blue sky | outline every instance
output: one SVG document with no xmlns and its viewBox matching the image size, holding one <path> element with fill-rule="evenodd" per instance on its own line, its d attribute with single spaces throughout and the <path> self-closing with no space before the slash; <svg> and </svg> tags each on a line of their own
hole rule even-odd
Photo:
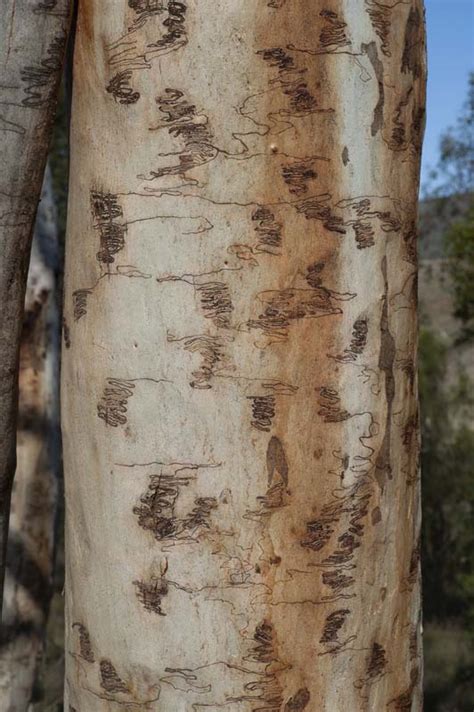
<svg viewBox="0 0 474 712">
<path fill-rule="evenodd" d="M 426 178 L 429 166 L 433 166 L 437 160 L 440 134 L 450 125 L 454 124 L 467 94 L 467 84 L 469 71 L 474 69 L 474 0 L 425 0 L 428 40 L 428 90 L 427 121 L 423 159 L 422 180 Z"/>
</svg>

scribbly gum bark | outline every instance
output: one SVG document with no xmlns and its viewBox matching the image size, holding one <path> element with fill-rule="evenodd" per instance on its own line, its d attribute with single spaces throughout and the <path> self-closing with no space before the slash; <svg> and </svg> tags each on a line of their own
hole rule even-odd
<svg viewBox="0 0 474 712">
<path fill-rule="evenodd" d="M 19 351 L 23 316 L 24 301 L 32 234 L 54 116 L 68 30 L 70 2 L 66 0 L 3 0 L 0 4 L 0 152 L 2 163 L 0 174 L 0 241 L 1 247 L 0 272 L 0 489 L 0 603 L 1 608 L 10 498 L 15 465 Z"/>
<path fill-rule="evenodd" d="M 78 711 L 120 709 L 294 712 L 324 710 L 420 711 L 418 431 L 416 388 L 416 212 L 425 79 L 423 8 L 421 2 L 267 0 L 259 3 L 169 1 L 118 3 L 90 1 L 81 3 L 76 41 L 63 381 L 63 420 L 67 490 L 67 704 Z"/>
</svg>

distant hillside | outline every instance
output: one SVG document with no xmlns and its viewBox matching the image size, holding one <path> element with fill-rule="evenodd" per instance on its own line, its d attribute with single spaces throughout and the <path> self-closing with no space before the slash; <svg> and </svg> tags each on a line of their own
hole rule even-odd
<svg viewBox="0 0 474 712">
<path fill-rule="evenodd" d="M 437 332 L 449 347 L 448 372 L 448 383 L 454 383 L 461 372 L 466 373 L 474 382 L 474 344 L 470 342 L 461 344 L 457 343 L 461 323 L 453 316 L 454 306 L 451 280 L 445 255 L 444 242 L 445 236 L 452 224 L 465 216 L 474 195 L 468 195 L 429 199 L 420 202 L 419 269 L 419 305 L 421 326 L 430 328 Z"/>
<path fill-rule="evenodd" d="M 432 259 L 439 259 L 444 257 L 444 237 L 452 224 L 463 217 L 466 213 L 470 203 L 474 197 L 471 193 L 466 195 L 429 198 L 420 202 L 419 213 L 419 260 Z"/>
</svg>

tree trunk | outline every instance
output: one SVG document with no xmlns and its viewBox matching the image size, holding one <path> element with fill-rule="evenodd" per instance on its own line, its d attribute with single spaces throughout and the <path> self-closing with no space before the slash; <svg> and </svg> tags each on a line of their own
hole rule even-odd
<svg viewBox="0 0 474 712">
<path fill-rule="evenodd" d="M 421 710 L 421 670 L 419 564 L 418 414 L 416 380 L 416 230 L 419 165 L 424 119 L 425 61 L 423 2 L 268 0 L 260 2 L 165 0 L 157 2 L 82 0 L 79 13 L 74 66 L 71 184 L 66 264 L 66 312 L 62 398 L 67 500 L 67 658 L 66 709 L 70 712 L 134 709 L 197 712 L 201 710 L 263 711 Z"/>
<path fill-rule="evenodd" d="M 2 0 L 0 7 L 0 64 L 1 70 L 0 99 L 0 151 L 2 158 L 2 168 L 0 178 L 0 239 L 1 249 L 0 272 L 0 498 L 0 606 L 2 597 L 11 487 L 15 470 L 16 420 L 18 401 L 18 364 L 25 292 L 32 231 L 41 188 L 66 43 L 69 18 L 69 0 Z"/>
<path fill-rule="evenodd" d="M 0 709 L 9 712 L 25 712 L 30 709 L 37 669 L 43 650 L 46 623 L 51 593 L 58 468 L 60 463 L 58 379 L 59 333 L 58 297 L 55 285 L 55 273 L 58 254 L 56 214 L 51 183 L 51 174 L 47 170 L 34 235 L 25 306 L 25 316 L 20 355 L 20 400 L 17 445 L 17 469 L 12 496 L 4 601 L 4 625 L 0 651 Z"/>
</svg>

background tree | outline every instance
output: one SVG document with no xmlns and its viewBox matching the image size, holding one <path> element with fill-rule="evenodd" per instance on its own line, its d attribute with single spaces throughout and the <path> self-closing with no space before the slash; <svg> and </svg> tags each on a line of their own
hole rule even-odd
<svg viewBox="0 0 474 712">
<path fill-rule="evenodd" d="M 467 215 L 455 222 L 447 233 L 446 240 L 446 251 L 449 262 L 448 267 L 452 280 L 454 295 L 454 315 L 461 321 L 461 329 L 459 338 L 464 341 L 473 339 L 474 335 L 474 198 L 471 193 Z"/>
<path fill-rule="evenodd" d="M 3 617 L 2 637 L 0 645 L 0 709 L 10 712 L 27 712 L 35 698 L 38 670 L 44 648 L 48 610 L 52 589 L 54 540 L 60 459 L 58 370 L 59 366 L 59 309 L 57 289 L 58 250 L 56 206 L 52 189 L 51 171 L 47 170 L 37 218 L 29 271 L 20 359 L 20 402 L 17 447 L 17 469 L 12 496 Z"/>
<path fill-rule="evenodd" d="M 473 79 L 471 75 L 468 90 L 468 100 L 455 127 L 447 131 L 441 140 L 438 170 L 422 204 L 420 292 L 422 327 L 420 342 L 420 381 L 422 428 L 423 537 L 422 542 L 425 660 L 425 712 L 461 712 L 474 706 L 474 634 L 473 557 L 474 475 L 473 390 L 472 305 L 473 248 L 474 243 L 472 166 L 474 161 L 473 120 Z"/>
<path fill-rule="evenodd" d="M 0 242 L 2 249 L 0 269 L 0 381 L 0 606 L 3 599 L 3 585 L 11 489 L 16 462 L 16 418 L 18 403 L 18 374 L 19 352 L 30 248 L 37 205 L 41 189 L 67 38 L 70 4 L 68 0 L 8 0 L 0 4 L 0 62 L 2 77 L 0 88 L 0 151 L 2 158 L 2 170 L 0 174 Z"/>
</svg>

